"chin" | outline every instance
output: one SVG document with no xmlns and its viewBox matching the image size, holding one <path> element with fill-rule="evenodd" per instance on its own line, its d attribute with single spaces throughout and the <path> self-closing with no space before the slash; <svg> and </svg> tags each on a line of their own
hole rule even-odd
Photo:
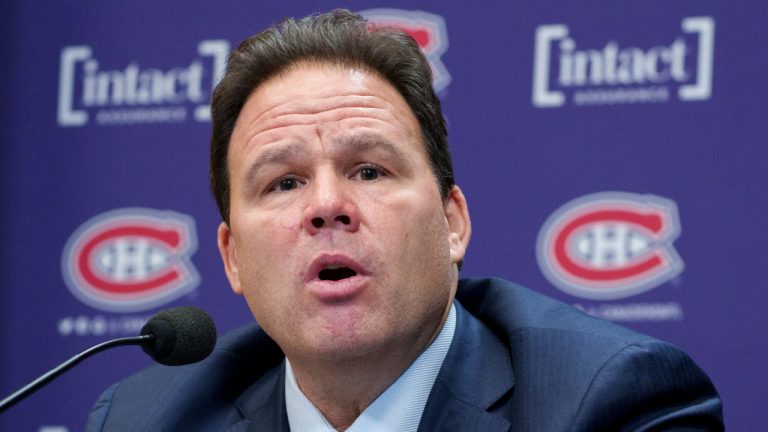
<svg viewBox="0 0 768 432">
<path fill-rule="evenodd" d="M 353 360 L 374 354 L 378 356 L 382 352 L 388 351 L 389 345 L 379 337 L 368 335 L 353 334 L 355 335 L 338 335 L 328 338 L 316 338 L 311 342 L 310 354 L 316 358 L 326 360 L 340 361 L 347 360 Z"/>
</svg>

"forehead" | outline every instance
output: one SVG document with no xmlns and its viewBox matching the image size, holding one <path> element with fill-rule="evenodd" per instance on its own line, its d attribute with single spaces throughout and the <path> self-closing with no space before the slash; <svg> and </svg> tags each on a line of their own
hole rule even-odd
<svg viewBox="0 0 768 432">
<path fill-rule="evenodd" d="M 338 65 L 327 63 L 303 62 L 294 65 L 263 83 L 253 91 L 244 105 L 236 122 L 231 141 L 233 146 L 244 146 L 247 151 L 256 144 L 271 141 L 306 127 L 316 127 L 318 135 L 323 132 L 322 126 L 335 125 L 339 133 L 359 127 L 389 134 L 401 134 L 417 141 L 422 152 L 426 153 L 423 147 L 420 126 L 410 107 L 400 93 L 387 81 L 377 74 L 361 68 Z"/>
</svg>

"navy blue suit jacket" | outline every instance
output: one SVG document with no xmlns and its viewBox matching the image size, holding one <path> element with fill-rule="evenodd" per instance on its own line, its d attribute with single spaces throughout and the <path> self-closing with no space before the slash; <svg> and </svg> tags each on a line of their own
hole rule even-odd
<svg viewBox="0 0 768 432">
<path fill-rule="evenodd" d="M 461 280 L 457 295 L 457 331 L 423 413 L 419 431 L 561 431 L 722 430 L 721 402 L 709 378 L 685 353 L 666 343 L 593 318 L 569 306 L 500 279 Z M 255 323 L 227 334 L 209 358 L 197 364 L 179 367 L 153 366 L 109 388 L 95 405 L 88 422 L 87 431 L 289 431 L 284 399 L 284 356 L 278 347 Z"/>
</svg>

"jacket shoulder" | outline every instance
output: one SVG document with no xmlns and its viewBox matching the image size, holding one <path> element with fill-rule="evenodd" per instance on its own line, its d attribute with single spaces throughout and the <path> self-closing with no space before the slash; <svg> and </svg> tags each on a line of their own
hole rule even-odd
<svg viewBox="0 0 768 432">
<path fill-rule="evenodd" d="M 532 332 L 582 334 L 599 343 L 635 343 L 651 341 L 653 338 L 612 323 L 593 317 L 574 307 L 514 283 L 498 278 L 485 279 L 461 279 L 456 297 L 467 310 L 495 331 L 507 336 Z"/>
<path fill-rule="evenodd" d="M 467 310 L 507 345 L 514 371 L 515 387 L 511 397 L 497 408 L 512 414 L 515 429 L 526 430 L 638 430 L 669 425 L 706 425 L 707 430 L 720 430 L 722 421 L 721 402 L 709 378 L 684 352 L 669 344 L 620 326 L 593 317 L 573 307 L 502 279 L 467 279 L 460 282 L 457 298 Z"/>
<path fill-rule="evenodd" d="M 254 323 L 229 332 L 220 339 L 211 355 L 201 362 L 183 366 L 170 366 L 156 365 L 141 371 L 110 387 L 101 397 L 94 407 L 88 420 L 87 431 L 106 430 L 136 431 L 151 430 L 204 430 L 206 425 L 214 426 L 233 424 L 243 417 L 238 411 L 235 402 L 242 393 L 261 377 L 277 369 L 283 360 L 283 355 L 275 343 Z"/>
</svg>

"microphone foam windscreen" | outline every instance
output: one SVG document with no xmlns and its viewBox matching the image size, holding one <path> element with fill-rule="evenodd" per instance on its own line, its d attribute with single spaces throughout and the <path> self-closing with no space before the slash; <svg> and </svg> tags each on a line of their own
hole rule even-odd
<svg viewBox="0 0 768 432">
<path fill-rule="evenodd" d="M 141 330 L 141 335 L 153 334 L 155 338 L 142 346 L 143 350 L 159 363 L 172 366 L 193 363 L 203 360 L 212 352 L 216 342 L 216 329 L 212 319 L 205 311 L 197 307 L 187 306 L 163 310 L 154 315 Z"/>
</svg>

